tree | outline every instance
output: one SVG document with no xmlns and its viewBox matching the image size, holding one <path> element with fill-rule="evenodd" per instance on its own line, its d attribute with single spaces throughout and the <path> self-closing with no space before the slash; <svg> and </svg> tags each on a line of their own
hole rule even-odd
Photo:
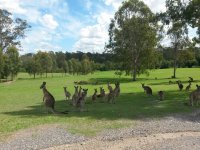
<svg viewBox="0 0 200 150">
<path fill-rule="evenodd" d="M 12 45 L 20 45 L 20 43 L 19 39 L 24 37 L 26 29 L 30 28 L 30 27 L 26 21 L 19 18 L 16 18 L 15 20 L 10 16 L 13 15 L 9 12 L 5 10 L 0 9 L 0 46 L 4 52 L 5 52 L 8 47 Z"/>
<path fill-rule="evenodd" d="M 111 21 L 109 29 L 109 42 L 107 46 L 109 52 L 113 53 L 116 57 L 117 61 L 123 63 L 123 67 L 122 70 L 126 70 L 128 72 L 132 71 L 133 79 L 135 82 L 137 74 L 144 73 L 149 65 L 149 60 L 153 59 L 153 52 L 156 45 L 157 40 L 156 35 L 156 27 L 153 21 L 153 14 L 149 8 L 142 1 L 136 0 L 123 1 L 122 5 L 116 13 L 114 19 Z"/>
<path fill-rule="evenodd" d="M 197 28 L 197 33 L 198 37 L 196 37 L 192 40 L 196 43 L 194 44 L 199 43 L 200 43 L 200 1 L 198 0 L 190 0 L 189 3 L 184 11 L 183 16 L 183 17 L 189 25 L 193 28 Z"/>
<path fill-rule="evenodd" d="M 39 63 L 41 67 L 41 74 L 45 72 L 46 73 L 46 77 L 47 77 L 47 73 L 51 71 L 52 67 L 52 63 L 53 65 L 52 60 L 51 58 L 47 52 L 42 52 L 40 51 L 36 54 L 37 60 Z"/>
<path fill-rule="evenodd" d="M 13 80 L 13 79 L 17 74 L 19 70 L 20 66 L 19 55 L 18 50 L 15 46 L 11 46 L 10 48 L 9 46 L 5 54 L 7 57 L 7 62 L 6 62 L 9 68 L 9 71 L 11 75 L 11 80 Z"/>
<path fill-rule="evenodd" d="M 2 74 L 3 74 L 3 68 L 4 68 L 4 59 L 3 59 L 3 52 L 2 49 L 0 48 L 0 79 L 2 78 Z M 1 80 L 0 80 L 1 81 Z"/>
<path fill-rule="evenodd" d="M 85 53 L 82 57 L 82 62 L 81 60 L 82 68 L 81 66 L 82 70 L 81 68 L 82 74 L 87 74 L 91 72 L 92 72 L 91 64 L 89 58 Z"/>
<path fill-rule="evenodd" d="M 171 46 L 172 46 L 174 51 L 173 56 L 173 78 L 176 78 L 176 74 L 178 55 L 178 51 L 181 50 L 187 45 L 188 41 L 188 30 L 187 25 L 184 21 L 183 19 L 183 15 L 185 8 L 185 4 L 180 0 L 166 0 L 166 12 L 162 13 L 161 13 L 158 15 L 163 24 L 163 26 L 167 26 L 168 27 L 167 34 L 169 37 L 171 41 Z"/>
<path fill-rule="evenodd" d="M 51 68 L 52 78 L 53 76 L 53 71 L 54 73 L 57 69 L 56 55 L 55 54 L 53 51 L 49 51 L 48 53 L 51 58 L 52 62 L 52 70 Z"/>
<path fill-rule="evenodd" d="M 68 71 L 69 73 L 69 69 L 68 62 L 65 60 L 63 64 L 63 69 L 65 73 L 65 76 Z"/>
</svg>

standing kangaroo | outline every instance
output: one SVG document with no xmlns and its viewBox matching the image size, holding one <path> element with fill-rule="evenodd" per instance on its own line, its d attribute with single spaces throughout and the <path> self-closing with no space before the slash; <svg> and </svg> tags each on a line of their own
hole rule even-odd
<svg viewBox="0 0 200 150">
<path fill-rule="evenodd" d="M 183 83 L 182 85 L 181 81 L 176 81 L 176 82 L 178 85 L 180 91 L 182 91 L 183 87 Z"/>
<path fill-rule="evenodd" d="M 186 89 L 184 90 L 189 91 L 191 87 L 191 82 L 189 82 L 189 84 L 186 88 Z"/>
<path fill-rule="evenodd" d="M 66 100 L 69 100 L 71 96 L 70 92 L 68 90 L 67 92 L 67 87 L 63 87 L 64 89 L 65 94 L 66 98 Z"/>
<path fill-rule="evenodd" d="M 115 100 L 115 97 L 114 90 L 110 89 L 107 97 L 108 98 L 107 101 L 108 103 L 113 102 L 111 103 L 115 103 L 114 98 Z"/>
<path fill-rule="evenodd" d="M 159 99 L 160 101 L 164 100 L 164 92 L 163 91 L 159 91 L 158 93 Z"/>
<path fill-rule="evenodd" d="M 111 85 L 110 86 L 110 82 L 108 82 L 107 85 L 109 91 L 113 89 Z"/>
<path fill-rule="evenodd" d="M 195 105 L 194 104 L 194 102 L 195 102 L 197 106 L 200 100 L 200 88 L 197 84 L 197 89 L 191 93 L 189 97 L 191 106 Z"/>
<path fill-rule="evenodd" d="M 94 89 L 95 91 L 93 95 L 92 96 L 92 101 L 94 102 L 96 100 L 97 96 L 97 89 Z"/>
<path fill-rule="evenodd" d="M 192 77 L 187 77 L 189 78 L 189 82 L 193 82 L 194 81 Z"/>
<path fill-rule="evenodd" d="M 149 86 L 145 86 L 143 82 L 142 85 L 142 86 L 147 95 L 152 96 L 152 90 Z"/>
<path fill-rule="evenodd" d="M 72 105 L 75 106 L 76 106 L 77 101 L 79 97 L 78 96 L 78 86 L 74 86 L 75 90 L 75 91 L 72 98 Z"/>
<path fill-rule="evenodd" d="M 43 101 L 47 110 L 48 113 L 49 109 L 52 113 L 57 114 L 61 114 L 65 112 L 57 112 L 54 107 L 55 105 L 55 100 L 52 94 L 49 92 L 48 91 L 46 88 L 46 82 L 43 82 L 41 86 L 40 85 L 40 89 L 44 90 L 43 91 L 43 96 L 44 94 L 43 99 Z"/>
<path fill-rule="evenodd" d="M 116 84 L 115 82 L 115 87 L 114 92 L 115 90 L 115 95 L 117 98 L 120 94 L 120 83 L 118 81 Z"/>
<path fill-rule="evenodd" d="M 82 87 L 81 86 L 79 87 L 78 98 L 82 97 L 81 96 L 82 92 Z"/>
<path fill-rule="evenodd" d="M 76 107 L 80 108 L 80 112 L 81 111 L 85 110 L 83 109 L 85 104 L 85 98 L 87 95 L 87 93 L 88 89 L 83 89 L 83 92 L 81 94 L 81 98 L 80 96 L 76 104 Z"/>
</svg>

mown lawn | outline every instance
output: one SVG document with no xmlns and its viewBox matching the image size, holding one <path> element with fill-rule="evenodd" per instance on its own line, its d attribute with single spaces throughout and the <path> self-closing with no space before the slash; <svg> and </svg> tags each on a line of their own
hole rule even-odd
<svg viewBox="0 0 200 150">
<path fill-rule="evenodd" d="M 169 80 L 175 81 L 180 79 L 184 84 L 184 89 L 188 83 L 188 77 L 192 76 L 196 82 L 192 84 L 192 90 L 196 89 L 196 83 L 200 83 L 200 68 L 195 68 L 187 69 L 177 69 L 177 79 L 169 79 L 172 73 L 172 69 L 164 69 L 151 71 L 150 76 L 140 75 L 137 82 L 132 82 L 130 77 L 124 76 L 119 79 L 112 71 L 106 72 L 98 72 L 85 76 L 74 76 L 68 75 L 63 77 L 61 74 L 55 74 L 52 78 L 50 73 L 48 78 L 39 78 L 33 79 L 28 74 L 20 73 L 16 81 L 7 83 L 0 83 L 0 137 L 2 138 L 18 130 L 45 124 L 60 124 L 73 133 L 78 133 L 86 135 L 93 135 L 105 129 L 126 127 L 134 124 L 134 120 L 142 117 L 145 118 L 149 118 L 162 117 L 174 113 L 190 112 L 198 107 L 190 107 L 183 104 L 188 101 L 188 97 L 189 93 L 185 91 L 178 91 L 178 87 L 177 84 L 168 85 Z M 89 89 L 86 105 L 88 112 L 74 112 L 75 109 L 70 106 L 65 99 L 63 86 L 67 86 L 72 95 L 74 91 L 74 81 L 80 81 L 80 80 L 89 82 L 90 83 L 98 83 L 98 85 L 90 84 L 81 86 Z M 99 86 L 103 86 L 108 93 L 106 82 L 110 81 L 112 83 L 119 80 L 121 84 L 121 95 L 117 99 L 116 104 L 100 103 L 101 102 L 91 103 L 91 96 L 94 92 L 94 88 L 98 88 L 99 93 Z M 44 108 L 42 105 L 42 92 L 39 88 L 43 81 L 47 81 L 47 88 L 54 96 L 56 100 L 56 110 L 62 111 L 67 110 L 71 110 L 70 114 L 59 116 L 46 113 Z M 146 96 L 141 86 L 141 83 L 151 86 L 153 90 L 153 96 L 151 97 Z M 158 101 L 157 93 L 160 89 L 165 91 L 165 100 L 161 102 Z"/>
</svg>

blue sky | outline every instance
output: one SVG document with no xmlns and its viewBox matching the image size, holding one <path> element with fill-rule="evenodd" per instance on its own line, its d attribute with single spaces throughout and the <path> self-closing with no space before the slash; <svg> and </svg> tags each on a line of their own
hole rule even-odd
<svg viewBox="0 0 200 150">
<path fill-rule="evenodd" d="M 27 20 L 32 27 L 27 33 L 26 39 L 22 39 L 22 47 L 20 53 L 22 54 L 30 52 L 37 52 L 38 50 L 47 51 L 51 50 L 56 51 L 66 51 L 73 52 L 77 51 L 90 52 L 100 52 L 104 51 L 105 42 L 107 42 L 108 38 L 108 27 L 111 19 L 123 0 L 0 0 L 0 9 L 6 9 L 12 13 L 14 17 L 19 17 Z M 165 11 L 165 0 L 145 0 L 143 1 L 155 12 Z"/>
</svg>

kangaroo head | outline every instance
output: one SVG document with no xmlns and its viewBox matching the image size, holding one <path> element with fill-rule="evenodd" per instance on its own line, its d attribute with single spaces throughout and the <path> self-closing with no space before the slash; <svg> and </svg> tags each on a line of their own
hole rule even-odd
<svg viewBox="0 0 200 150">
<path fill-rule="evenodd" d="M 86 96 L 87 94 L 88 89 L 83 89 L 83 95 Z"/>
<path fill-rule="evenodd" d="M 145 84 L 143 83 L 141 83 L 141 84 L 143 88 Z"/>
<path fill-rule="evenodd" d="M 97 93 L 97 89 L 94 89 L 96 93 Z"/>
<path fill-rule="evenodd" d="M 77 90 L 78 92 L 78 86 L 74 86 L 76 92 Z"/>
<path fill-rule="evenodd" d="M 43 82 L 41 86 L 40 85 L 40 89 L 42 89 L 46 86 L 46 82 Z"/>
</svg>

